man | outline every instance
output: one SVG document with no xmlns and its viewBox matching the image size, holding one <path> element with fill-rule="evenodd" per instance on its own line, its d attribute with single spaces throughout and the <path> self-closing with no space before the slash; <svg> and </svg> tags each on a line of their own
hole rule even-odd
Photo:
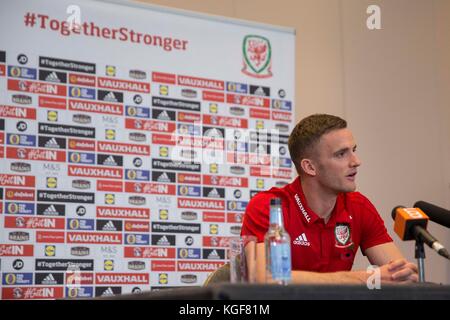
<svg viewBox="0 0 450 320">
<path fill-rule="evenodd" d="M 301 120 L 292 131 L 288 143 L 291 158 L 299 175 L 293 182 L 282 188 L 273 188 L 268 191 L 258 193 L 247 206 L 243 221 L 241 235 L 256 235 L 258 239 L 257 250 L 257 282 L 265 282 L 265 265 L 264 236 L 268 229 L 270 199 L 277 197 L 282 199 L 284 226 L 291 238 L 292 266 L 292 283 L 334 283 L 365 284 L 370 274 L 365 271 L 350 271 L 359 246 L 371 264 L 380 266 L 381 283 L 392 283 L 397 282 L 406 283 L 418 281 L 417 268 L 414 264 L 406 261 L 388 234 L 383 222 L 377 211 L 370 201 L 356 190 L 355 180 L 360 161 L 356 154 L 356 144 L 345 120 L 335 116 L 323 114 L 316 114 Z"/>
</svg>

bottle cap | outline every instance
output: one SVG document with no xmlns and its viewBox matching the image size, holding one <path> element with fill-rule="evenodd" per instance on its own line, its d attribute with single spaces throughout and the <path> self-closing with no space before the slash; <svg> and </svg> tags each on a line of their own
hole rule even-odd
<svg viewBox="0 0 450 320">
<path fill-rule="evenodd" d="M 274 198 L 270 200 L 270 204 L 271 206 L 274 205 L 281 205 L 281 199 L 279 198 Z"/>
</svg>

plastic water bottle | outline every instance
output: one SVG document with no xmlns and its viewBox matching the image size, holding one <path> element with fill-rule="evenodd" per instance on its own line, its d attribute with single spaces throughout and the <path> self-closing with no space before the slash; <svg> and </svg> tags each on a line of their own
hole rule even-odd
<svg viewBox="0 0 450 320">
<path fill-rule="evenodd" d="M 290 237 L 284 228 L 283 223 L 283 218 L 281 202 L 281 198 L 275 198 L 270 200 L 270 225 L 268 231 L 265 236 L 266 269 L 266 282 L 273 283 L 273 282 L 284 285 L 290 284 L 291 278 L 291 254 Z"/>
</svg>

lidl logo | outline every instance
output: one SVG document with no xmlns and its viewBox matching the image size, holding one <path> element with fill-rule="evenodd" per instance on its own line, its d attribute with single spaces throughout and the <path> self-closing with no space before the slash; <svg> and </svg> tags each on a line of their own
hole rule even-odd
<svg viewBox="0 0 450 320">
<path fill-rule="evenodd" d="M 51 110 L 53 111 L 48 111 L 47 114 L 47 120 L 50 121 L 54 122 L 58 121 L 58 113 L 59 112 Z"/>
<path fill-rule="evenodd" d="M 160 85 L 159 91 L 160 95 L 162 95 L 167 96 L 169 92 L 169 89 L 167 85 Z"/>
<path fill-rule="evenodd" d="M 256 123 L 256 129 L 264 129 L 264 121 L 262 120 L 257 120 Z"/>
<path fill-rule="evenodd" d="M 104 260 L 104 270 L 107 271 L 113 271 L 114 269 L 114 260 L 106 259 L 108 260 Z"/>
<path fill-rule="evenodd" d="M 107 76 L 111 76 L 112 77 L 116 75 L 116 67 L 114 66 L 107 65 L 106 68 L 105 73 Z"/>
<path fill-rule="evenodd" d="M 106 129 L 105 132 L 105 138 L 108 140 L 115 140 L 116 134 L 115 130 L 113 129 Z"/>
<path fill-rule="evenodd" d="M 167 209 L 160 209 L 159 212 L 159 219 L 162 220 L 168 220 L 169 213 Z"/>
<path fill-rule="evenodd" d="M 210 224 L 210 234 L 218 234 L 218 224 Z"/>
<path fill-rule="evenodd" d="M 47 177 L 46 182 L 47 188 L 57 188 L 57 178 L 55 177 Z"/>
<path fill-rule="evenodd" d="M 210 103 L 209 108 L 209 112 L 212 113 L 217 114 L 218 112 L 218 105 L 215 103 Z"/>
<path fill-rule="evenodd" d="M 159 284 L 167 284 L 168 282 L 168 274 L 166 273 L 160 273 L 158 276 L 158 280 Z"/>
<path fill-rule="evenodd" d="M 162 157 L 168 157 L 169 152 L 168 147 L 162 146 L 159 149 L 159 155 Z"/>
<path fill-rule="evenodd" d="M 256 181 L 256 185 L 258 189 L 263 189 L 264 187 L 264 179 L 257 179 Z"/>
<path fill-rule="evenodd" d="M 108 204 L 115 204 L 115 195 L 113 194 L 105 194 L 105 203 Z"/>
<path fill-rule="evenodd" d="M 46 245 L 45 248 L 45 256 L 54 257 L 56 254 L 56 247 L 53 245 Z"/>
<path fill-rule="evenodd" d="M 210 173 L 217 173 L 218 171 L 218 165 L 213 163 L 214 164 L 210 164 Z"/>
</svg>

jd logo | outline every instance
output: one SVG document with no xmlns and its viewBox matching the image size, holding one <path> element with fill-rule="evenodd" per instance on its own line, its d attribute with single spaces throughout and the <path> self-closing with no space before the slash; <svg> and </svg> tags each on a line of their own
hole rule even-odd
<svg viewBox="0 0 450 320">
<path fill-rule="evenodd" d="M 242 72 L 247 75 L 257 78 L 267 78 L 272 76 L 271 67 L 271 47 L 270 43 L 268 39 L 260 36 L 254 35 L 246 35 L 243 41 L 243 67 Z"/>
</svg>

